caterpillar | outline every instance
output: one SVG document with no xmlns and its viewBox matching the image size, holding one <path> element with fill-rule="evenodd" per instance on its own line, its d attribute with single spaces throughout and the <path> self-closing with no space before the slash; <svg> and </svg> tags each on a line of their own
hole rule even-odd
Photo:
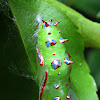
<svg viewBox="0 0 100 100">
<path fill-rule="evenodd" d="M 69 80 L 70 74 L 70 65 L 75 62 L 69 60 L 70 56 L 71 55 L 67 54 L 64 46 L 64 43 L 68 41 L 68 39 L 63 39 L 60 34 L 61 30 L 60 32 L 57 28 L 57 26 L 60 22 L 59 21 L 54 23 L 50 20 L 47 22 L 43 20 L 42 19 L 42 23 L 39 23 L 38 41 L 37 44 L 36 49 L 38 58 L 40 62 L 38 62 L 39 64 L 38 68 L 39 76 L 39 87 L 40 85 L 39 94 L 39 100 L 62 100 L 71 99 L 71 98 L 68 93 L 69 86 L 70 84 L 70 78 Z"/>
</svg>

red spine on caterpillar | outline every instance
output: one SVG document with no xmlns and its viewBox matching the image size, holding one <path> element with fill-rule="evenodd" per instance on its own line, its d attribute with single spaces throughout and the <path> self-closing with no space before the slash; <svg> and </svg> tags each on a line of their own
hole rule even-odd
<svg viewBox="0 0 100 100">
<path fill-rule="evenodd" d="M 42 20 L 43 23 L 46 23 L 44 22 L 46 21 Z"/>
<path fill-rule="evenodd" d="M 65 64 L 69 65 L 75 62 L 71 61 L 67 58 L 65 58 L 64 61 Z"/>
<path fill-rule="evenodd" d="M 38 48 L 39 47 L 36 47 L 37 53 L 40 61 L 40 65 L 43 66 L 44 64 L 44 59 Z"/>
<path fill-rule="evenodd" d="M 60 33 L 62 31 L 60 30 L 57 32 Z"/>
<path fill-rule="evenodd" d="M 52 22 L 52 20 L 52 19 L 48 21 L 51 22 Z"/>
<path fill-rule="evenodd" d="M 61 22 L 59 21 L 57 22 L 55 22 L 54 25 L 55 26 L 59 25 L 57 24 Z"/>
<path fill-rule="evenodd" d="M 40 100 L 42 100 L 42 97 L 45 86 L 47 81 L 48 73 L 46 70 L 45 75 L 46 73 L 45 80 L 41 89 L 40 96 Z"/>
<path fill-rule="evenodd" d="M 49 27 L 49 25 L 46 21 L 45 23 L 45 26 L 48 27 Z"/>
<path fill-rule="evenodd" d="M 51 32 L 49 32 L 48 35 L 51 35 Z"/>
<path fill-rule="evenodd" d="M 60 38 L 59 41 L 60 43 L 64 43 L 65 42 L 69 40 L 67 39 Z"/>
<path fill-rule="evenodd" d="M 66 98 L 69 99 L 71 99 L 71 97 L 67 94 Z"/>
<path fill-rule="evenodd" d="M 70 56 L 68 52 L 67 53 L 69 58 L 69 60 L 71 56 Z"/>
</svg>

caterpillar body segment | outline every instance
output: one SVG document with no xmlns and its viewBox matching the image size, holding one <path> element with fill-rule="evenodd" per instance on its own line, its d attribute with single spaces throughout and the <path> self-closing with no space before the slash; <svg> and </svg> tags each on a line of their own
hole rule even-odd
<svg viewBox="0 0 100 100">
<path fill-rule="evenodd" d="M 43 65 L 38 67 L 39 71 L 39 77 L 40 93 L 40 100 L 62 100 L 71 99 L 71 98 L 68 94 L 69 85 L 70 85 L 69 79 L 70 67 L 67 63 L 66 65 L 66 59 L 70 62 L 67 58 L 69 58 L 68 54 L 64 52 L 66 51 L 63 43 L 68 41 L 68 39 L 62 39 L 60 33 L 56 27 L 54 26 L 57 26 L 59 22 L 54 23 L 53 24 L 51 19 L 49 22 L 45 22 L 43 19 L 43 23 L 41 23 L 39 27 L 38 40 L 37 49 L 38 47 L 39 53 L 37 54 L 41 54 L 43 59 L 40 62 L 44 61 Z M 73 62 L 71 60 L 71 63 L 70 64 Z"/>
</svg>

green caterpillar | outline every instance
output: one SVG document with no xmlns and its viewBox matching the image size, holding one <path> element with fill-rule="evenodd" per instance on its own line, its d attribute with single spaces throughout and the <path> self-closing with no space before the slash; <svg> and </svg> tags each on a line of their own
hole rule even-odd
<svg viewBox="0 0 100 100">
<path fill-rule="evenodd" d="M 68 95 L 68 91 L 70 83 L 69 79 L 70 67 L 69 65 L 73 63 L 75 62 L 69 60 L 68 58 L 69 58 L 68 54 L 67 54 L 63 43 L 69 40 L 67 39 L 63 39 L 60 34 L 61 31 L 57 31 L 59 30 L 55 27 L 57 26 L 59 22 L 53 23 L 52 24 L 52 20 L 51 20 L 47 22 L 46 23 L 43 19 L 41 24 L 40 22 L 39 25 L 38 42 L 36 48 L 38 57 L 40 61 L 40 65 L 38 66 L 39 78 L 40 91 L 39 96 L 39 100 L 63 100 L 70 99 L 72 98 Z"/>
</svg>

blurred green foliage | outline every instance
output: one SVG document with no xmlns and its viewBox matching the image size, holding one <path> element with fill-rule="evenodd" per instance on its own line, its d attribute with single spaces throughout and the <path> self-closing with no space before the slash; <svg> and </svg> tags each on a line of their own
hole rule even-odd
<svg viewBox="0 0 100 100">
<path fill-rule="evenodd" d="M 91 71 L 91 74 L 94 78 L 99 89 L 100 87 L 100 49 L 91 49 L 87 54 L 86 59 Z"/>
<path fill-rule="evenodd" d="M 73 8 L 74 9 L 75 9 L 81 13 L 81 14 L 85 15 L 85 16 L 90 18 L 91 20 L 98 21 L 100 22 L 100 17 L 98 17 L 98 13 L 100 12 L 100 0 L 57 0 Z"/>
</svg>

